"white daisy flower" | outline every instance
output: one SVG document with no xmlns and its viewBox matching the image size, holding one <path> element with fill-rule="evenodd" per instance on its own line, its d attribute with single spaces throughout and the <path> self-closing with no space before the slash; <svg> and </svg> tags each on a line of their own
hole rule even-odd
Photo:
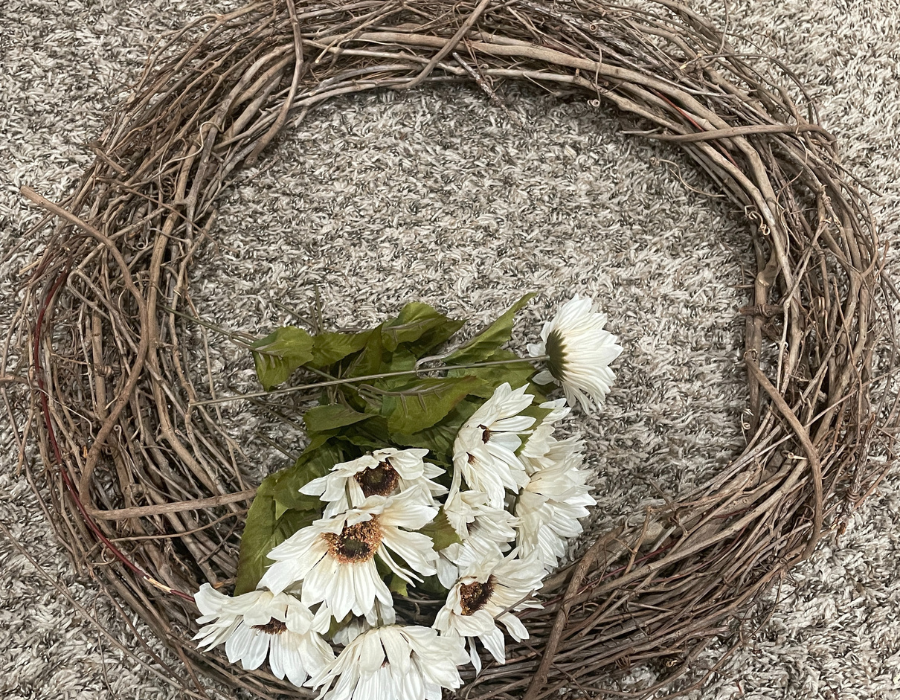
<svg viewBox="0 0 900 700">
<path fill-rule="evenodd" d="M 438 555 L 432 550 L 432 540 L 423 534 L 406 530 L 418 530 L 435 517 L 438 509 L 419 503 L 419 494 L 413 490 L 392 497 L 370 496 L 358 507 L 332 518 L 324 518 L 299 531 L 273 549 L 267 556 L 275 562 L 265 573 L 259 585 L 278 593 L 296 582 L 303 581 L 301 599 L 309 606 L 323 601 L 339 621 L 349 613 L 360 616 L 370 614 L 377 600 L 388 607 L 392 605 L 391 593 L 379 574 L 374 559 L 376 555 L 395 574 L 412 585 L 414 579 L 421 580 L 413 571 L 424 576 L 435 574 Z M 391 551 L 400 556 L 414 571 L 403 568 L 394 561 Z"/>
<path fill-rule="evenodd" d="M 433 628 L 391 625 L 372 629 L 358 636 L 350 642 L 340 655 L 309 682 L 312 687 L 324 686 L 319 696 L 326 700 L 441 700 L 442 688 L 457 689 L 462 685 L 457 666 L 468 661 L 460 638 L 439 637 Z"/>
<path fill-rule="evenodd" d="M 334 643 L 339 645 L 346 646 L 361 634 L 362 634 L 378 625 L 370 625 L 364 617 L 351 617 L 351 619 L 347 622 L 334 633 L 331 638 Z"/>
<path fill-rule="evenodd" d="M 507 382 L 497 388 L 492 397 L 476 410 L 460 430 L 454 442 L 454 484 L 451 489 L 458 488 L 460 475 L 472 489 L 487 494 L 489 506 L 500 509 L 504 506 L 505 488 L 516 492 L 528 481 L 525 468 L 515 451 L 522 445 L 519 434 L 528 430 L 535 422 L 535 418 L 518 415 L 532 403 L 533 396 L 526 393 L 527 385 L 513 391 Z"/>
<path fill-rule="evenodd" d="M 589 515 L 588 507 L 595 505 L 596 501 L 589 493 L 590 487 L 586 485 L 587 472 L 579 468 L 583 459 L 579 450 L 580 444 L 572 440 L 554 441 L 543 459 L 535 462 L 537 466 L 531 475 L 528 483 L 519 494 L 515 508 L 517 519 L 517 544 L 525 556 L 534 554 L 548 571 L 554 569 L 565 555 L 567 541 L 583 532 L 579 519 Z"/>
<path fill-rule="evenodd" d="M 470 658 L 478 674 L 481 669 L 481 661 L 475 646 L 474 638 L 478 638 L 499 663 L 505 663 L 504 635 L 495 623 L 502 622 L 511 636 L 518 641 L 529 638 L 528 632 L 520 620 L 508 610 L 518 610 L 530 607 L 542 607 L 535 601 L 521 600 L 541 587 L 545 572 L 539 560 L 534 557 L 519 559 L 516 549 L 504 558 L 489 558 L 472 564 L 449 592 L 445 606 L 439 611 L 433 626 L 444 636 L 460 636 L 468 639 Z"/>
<path fill-rule="evenodd" d="M 423 460 L 428 453 L 428 449 L 413 449 L 399 450 L 387 447 L 349 462 L 336 464 L 329 474 L 311 481 L 300 489 L 301 493 L 319 497 L 328 504 L 323 512 L 326 518 L 335 516 L 351 507 L 357 507 L 367 498 L 374 495 L 389 496 L 397 492 L 415 490 L 420 493 L 422 502 L 432 506 L 434 497 L 445 494 L 448 489 L 430 480 L 445 472 L 444 470 Z"/>
<path fill-rule="evenodd" d="M 273 675 L 280 679 L 285 677 L 296 686 L 302 686 L 308 676 L 319 673 L 335 657 L 332 648 L 320 635 L 328 630 L 330 616 L 326 614 L 313 614 L 308 607 L 291 595 L 261 590 L 252 591 L 235 597 L 226 596 L 205 583 L 193 597 L 202 615 L 197 621 L 202 626 L 194 640 L 200 640 L 198 646 L 208 651 L 224 641 L 226 654 L 230 664 L 240 660 L 245 671 L 259 668 L 267 656 Z"/>
<path fill-rule="evenodd" d="M 571 410 L 566 403 L 566 399 L 558 399 L 540 404 L 540 408 L 550 411 L 538 425 L 534 428 L 520 451 L 519 456 L 529 475 L 533 473 L 537 464 L 541 463 L 556 440 L 552 437 L 555 427 L 555 423 L 567 416 Z"/>
<path fill-rule="evenodd" d="M 437 565 L 439 582 L 448 589 L 458 580 L 460 568 L 464 570 L 476 561 L 492 557 L 500 557 L 511 548 L 510 542 L 516 538 L 515 526 L 518 520 L 508 511 L 490 507 L 487 503 L 487 495 L 477 491 L 451 492 L 444 506 L 444 512 L 462 542 L 450 545 L 439 552 L 440 558 Z"/>
<path fill-rule="evenodd" d="M 591 413 L 592 401 L 598 405 L 603 402 L 615 379 L 615 375 L 608 365 L 622 353 L 622 348 L 616 344 L 617 338 L 602 328 L 607 320 L 606 315 L 599 312 L 598 307 L 591 299 L 576 296 L 563 305 L 553 319 L 545 323 L 542 330 L 540 343 L 528 345 L 530 356 L 549 356 L 547 369 L 534 376 L 535 383 L 544 384 L 555 380 L 561 384 L 569 404 L 573 406 L 577 399 L 586 413 Z"/>
<path fill-rule="evenodd" d="M 337 629 L 331 638 L 334 643 L 345 646 L 362 633 L 376 627 L 396 624 L 396 616 L 394 608 L 389 605 L 385 605 L 376 599 L 375 605 L 372 611 L 363 617 L 352 616 Z"/>
</svg>

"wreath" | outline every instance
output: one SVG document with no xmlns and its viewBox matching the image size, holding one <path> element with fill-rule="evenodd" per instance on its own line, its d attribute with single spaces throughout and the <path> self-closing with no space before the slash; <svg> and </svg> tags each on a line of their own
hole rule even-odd
<svg viewBox="0 0 900 700">
<path fill-rule="evenodd" d="M 0 373 L 29 377 L 29 389 L 10 411 L 23 441 L 35 433 L 50 489 L 36 491 L 65 548 L 179 655 L 184 669 L 169 669 L 172 683 L 202 688 L 196 670 L 256 695 L 310 697 L 308 677 L 329 698 L 438 698 L 445 688 L 474 699 L 603 693 L 609 679 L 634 663 L 654 664 L 658 680 L 618 696 L 646 696 L 671 683 L 676 695 L 700 686 L 718 667 L 688 675 L 698 654 L 714 639 L 727 638 L 733 650 L 747 638 L 753 604 L 829 532 L 842 532 L 849 516 L 887 473 L 898 404 L 888 385 L 896 366 L 892 304 L 899 294 L 884 270 L 885 252 L 857 181 L 841 166 L 837 147 L 798 80 L 776 63 L 787 85 L 748 61 L 710 21 L 672 0 L 652 0 L 649 10 L 593 1 L 265 0 L 222 15 L 202 16 L 156 47 L 131 97 L 115 110 L 95 150 L 97 158 L 67 200 L 54 204 L 26 187 L 22 193 L 47 212 L 37 229 L 54 227 L 25 287 L 22 306 L 2 352 Z M 331 97 L 371 90 L 407 90 L 435 82 L 472 81 L 502 110 L 498 86 L 509 79 L 532 82 L 617 108 L 623 125 L 639 137 L 678 144 L 720 192 L 744 210 L 757 266 L 752 291 L 744 309 L 749 441 L 743 453 L 701 487 L 629 519 L 587 543 L 577 560 L 559 567 L 590 503 L 578 441 L 555 439 L 553 429 L 575 403 L 590 411 L 609 389 L 617 346 L 592 300 L 573 298 L 545 326 L 530 358 L 504 348 L 525 298 L 464 344 L 451 340 L 461 324 L 416 301 L 374 328 L 349 334 L 284 326 L 265 338 L 230 337 L 253 357 L 264 393 L 314 391 L 319 405 L 298 407 L 310 444 L 298 461 L 254 486 L 229 456 L 229 438 L 207 407 L 216 400 L 184 365 L 193 315 L 187 269 L 214 234 L 217 202 L 240 167 L 258 162 L 285 128 Z M 557 383 L 567 398 L 547 397 Z"/>
</svg>

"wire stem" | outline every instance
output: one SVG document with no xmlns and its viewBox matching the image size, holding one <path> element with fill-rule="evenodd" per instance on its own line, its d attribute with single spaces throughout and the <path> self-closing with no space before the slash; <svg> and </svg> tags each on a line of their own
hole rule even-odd
<svg viewBox="0 0 900 700">
<path fill-rule="evenodd" d="M 463 369 L 468 369 L 504 365 L 546 361 L 549 356 L 543 355 L 538 357 L 522 358 L 476 363 L 464 365 L 444 365 L 436 367 L 407 370 L 338 379 L 301 385 L 268 391 L 256 392 L 220 397 L 203 401 L 191 402 L 190 407 L 219 404 L 242 400 L 293 393 L 330 386 L 354 384 L 360 382 L 401 376 L 418 375 L 425 373 Z"/>
</svg>

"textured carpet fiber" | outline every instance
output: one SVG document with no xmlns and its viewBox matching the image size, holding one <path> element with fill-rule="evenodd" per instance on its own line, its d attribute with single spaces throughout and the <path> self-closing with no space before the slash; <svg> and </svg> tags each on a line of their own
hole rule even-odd
<svg viewBox="0 0 900 700">
<path fill-rule="evenodd" d="M 748 252 L 743 214 L 705 191 L 708 185 L 677 152 L 617 134 L 615 114 L 533 89 L 508 86 L 503 95 L 528 128 L 519 128 L 471 88 L 446 87 L 407 94 L 370 95 L 329 103 L 288 135 L 265 164 L 244 174 L 225 202 L 215 240 L 193 272 L 192 290 L 204 318 L 257 334 L 287 320 L 274 302 L 309 311 L 318 285 L 328 324 L 374 323 L 412 299 L 428 301 L 445 311 L 482 322 L 529 289 L 538 292 L 515 337 L 521 348 L 559 301 L 578 291 L 600 298 L 625 351 L 616 365 L 618 381 L 600 418 L 575 420 L 573 428 L 590 435 L 589 451 L 599 505 L 589 527 L 597 528 L 659 497 L 692 487 L 740 451 L 746 392 L 739 362 Z M 0 327 L 6 326 L 15 307 L 21 271 L 42 243 L 21 238 L 38 214 L 16 194 L 23 183 L 54 199 L 63 196 L 92 157 L 86 146 L 102 129 L 102 115 L 136 77 L 152 40 L 202 11 L 224 9 L 212 2 L 7 0 L 0 10 Z M 768 698 L 887 699 L 900 697 L 900 524 L 900 475 L 894 474 L 856 516 L 838 546 L 830 539 L 780 587 L 782 604 L 757 638 L 693 695 L 697 698 Z M 25 479 L 16 470 L 16 443 L 5 423 L 0 425 L 0 516 L 43 568 L 48 580 L 0 536 L 0 698 L 171 698 L 178 693 L 99 633 L 87 617 L 96 619 L 147 664 L 155 663 L 84 572 L 75 571 L 56 544 Z M 842 139 L 846 163 L 880 193 L 871 198 L 885 238 L 896 240 L 900 218 L 900 7 L 895 0 L 863 2 L 755 0 L 693 3 L 759 46 L 746 49 L 776 55 L 809 85 L 827 126 Z M 239 405 L 223 409 L 223 419 L 263 474 L 285 462 L 259 434 L 299 451 L 304 438 Z M 214 376 L 219 391 L 246 390 L 256 385 L 245 354 L 210 336 Z M 622 689 L 647 678 L 639 668 L 622 681 Z M 712 666 L 716 649 L 697 663 Z"/>
</svg>

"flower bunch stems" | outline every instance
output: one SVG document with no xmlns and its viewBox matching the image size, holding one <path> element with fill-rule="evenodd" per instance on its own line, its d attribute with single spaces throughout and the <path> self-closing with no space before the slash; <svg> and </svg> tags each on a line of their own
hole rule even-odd
<svg viewBox="0 0 900 700">
<path fill-rule="evenodd" d="M 840 164 L 836 140 L 820 124 L 815 105 L 788 70 L 773 77 L 709 19 L 673 0 L 626 8 L 597 0 L 576 3 L 377 0 L 308 5 L 287 0 L 199 18 L 158 45 L 130 97 L 115 110 L 96 146 L 97 157 L 68 197 L 57 204 L 25 191 L 46 213 L 47 246 L 24 280 L 21 307 L 0 352 L 0 377 L 24 379 L 0 384 L 13 423 L 24 470 L 70 558 L 121 601 L 124 620 L 136 613 L 177 652 L 185 668 L 164 668 L 190 694 L 198 694 L 200 671 L 261 697 L 306 695 L 264 670 L 235 674 L 222 658 L 200 653 L 194 641 L 196 609 L 164 590 L 195 591 L 204 583 L 228 588 L 237 574 L 244 505 L 228 496 L 254 491 L 244 469 L 253 459 L 224 430 L 205 377 L 213 368 L 191 366 L 187 350 L 197 326 L 178 314 L 196 315 L 188 282 L 191 264 L 215 235 L 216 205 L 239 169 L 262 158 L 283 128 L 333 96 L 450 82 L 477 82 L 497 96 L 504 81 L 522 80 L 614 107 L 634 137 L 675 142 L 706 176 L 712 187 L 745 212 L 757 264 L 744 313 L 748 397 L 746 450 L 706 483 L 600 532 L 592 563 L 571 566 L 546 581 L 542 609 L 519 612 L 532 638 L 506 644 L 506 664 L 463 673 L 466 698 L 550 697 L 567 687 L 602 693 L 624 669 L 649 663 L 660 680 L 621 694 L 638 697 L 669 684 L 673 693 L 703 682 L 691 663 L 710 640 L 723 635 L 736 643 L 754 630 L 749 612 L 757 598 L 831 530 L 839 531 L 892 465 L 867 456 L 890 454 L 900 409 L 890 383 L 898 360 L 888 308 L 900 295 L 884 269 L 884 251 L 858 182 Z M 431 596 L 410 597 L 397 612 L 413 623 Z M 32 474 L 24 446 L 35 437 L 46 471 Z M 104 539 L 120 552 L 111 563 Z"/>
</svg>

